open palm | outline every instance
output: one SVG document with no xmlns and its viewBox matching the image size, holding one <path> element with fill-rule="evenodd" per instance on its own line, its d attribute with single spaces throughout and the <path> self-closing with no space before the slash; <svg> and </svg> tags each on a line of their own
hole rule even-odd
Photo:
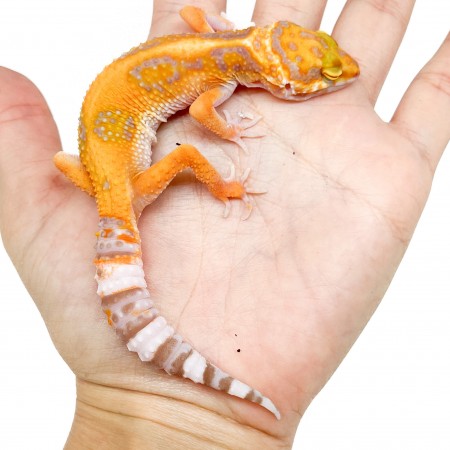
<svg viewBox="0 0 450 450">
<path fill-rule="evenodd" d="M 362 77 L 350 88 L 300 104 L 283 102 L 260 90 L 239 90 L 225 105 L 226 110 L 259 113 L 264 119 L 256 126 L 265 136 L 246 141 L 251 155 L 239 157 L 240 169 L 252 168 L 249 183 L 268 192 L 253 197 L 254 208 L 249 220 L 241 221 L 241 203 L 234 200 L 229 218 L 222 218 L 222 205 L 188 175 L 179 176 L 161 197 L 144 211 L 139 226 L 143 242 L 143 257 L 149 288 L 161 313 L 202 353 L 226 371 L 258 389 L 273 400 L 286 420 L 284 432 L 288 435 L 309 404 L 339 364 L 371 316 L 389 284 L 409 242 L 428 195 L 435 167 L 449 138 L 449 129 L 439 118 L 450 106 L 444 87 L 445 59 L 450 57 L 449 39 L 409 88 L 391 123 L 386 124 L 373 112 L 373 105 L 401 38 L 414 2 L 405 1 L 394 14 L 350 1 L 336 26 L 334 37 L 361 65 Z M 56 128 L 42 97 L 28 80 L 3 68 L 0 72 L 0 182 L 1 230 L 5 245 L 44 318 L 58 350 L 81 381 L 161 394 L 193 401 L 261 428 L 274 427 L 268 414 L 257 407 L 198 386 L 170 378 L 144 364 L 126 350 L 108 327 L 100 309 L 93 277 L 94 239 L 98 219 L 94 201 L 60 176 L 52 164 L 52 155 L 61 147 Z M 181 141 L 196 145 L 226 176 L 230 158 L 238 160 L 238 148 L 201 130 L 187 115 L 177 117 L 160 129 L 153 157 L 159 159 Z M 291 8 L 289 20 L 317 28 L 325 2 L 303 1 L 307 15 Z M 152 34 L 184 31 L 180 26 L 169 29 L 165 17 L 176 17 L 176 7 L 170 11 L 156 0 Z M 263 1 L 257 3 L 255 21 L 259 24 L 277 20 Z M 388 32 L 373 35 L 370 23 L 383 23 Z M 368 47 L 385 50 L 366 58 Z"/>
</svg>

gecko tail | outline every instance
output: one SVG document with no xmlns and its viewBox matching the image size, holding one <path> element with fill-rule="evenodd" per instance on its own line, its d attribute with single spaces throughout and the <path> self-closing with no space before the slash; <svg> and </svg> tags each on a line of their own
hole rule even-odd
<svg viewBox="0 0 450 450">
<path fill-rule="evenodd" d="M 102 306 L 110 324 L 123 339 L 130 351 L 136 352 L 142 361 L 150 362 L 170 374 L 180 376 L 229 394 L 261 405 L 280 419 L 280 413 L 271 400 L 246 384 L 232 377 L 210 362 L 181 337 L 159 312 L 150 297 L 144 275 L 142 260 L 140 256 L 140 243 L 137 229 L 131 230 L 124 225 L 123 221 L 114 218 L 104 217 L 100 220 L 100 229 L 97 242 L 96 277 L 98 284 L 98 293 L 102 300 Z"/>
</svg>

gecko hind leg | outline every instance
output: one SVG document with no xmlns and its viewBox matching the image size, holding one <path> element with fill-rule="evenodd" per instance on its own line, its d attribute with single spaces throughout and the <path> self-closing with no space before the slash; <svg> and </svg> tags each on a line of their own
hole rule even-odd
<svg viewBox="0 0 450 450">
<path fill-rule="evenodd" d="M 204 33 L 220 31 L 234 30 L 235 28 L 234 24 L 225 17 L 224 13 L 220 14 L 209 13 L 200 8 L 188 5 L 182 8 L 179 13 L 183 20 L 195 31 L 200 33 Z"/>
<path fill-rule="evenodd" d="M 58 169 L 78 187 L 90 195 L 90 196 L 94 196 L 94 189 L 89 175 L 78 156 L 70 154 L 61 151 L 54 155 L 54 163 Z"/>
<path fill-rule="evenodd" d="M 214 197 L 224 202 L 226 207 L 225 212 L 229 212 L 229 200 L 234 198 L 243 200 L 248 210 L 247 192 L 245 184 L 248 173 L 245 174 L 245 179 L 241 180 L 225 180 L 210 163 L 194 146 L 186 144 L 181 144 L 170 153 L 134 178 L 133 183 L 135 198 L 135 208 L 138 213 L 147 205 L 157 198 L 178 173 L 185 169 L 190 168 L 194 173 L 197 179 L 205 185 Z"/>
</svg>

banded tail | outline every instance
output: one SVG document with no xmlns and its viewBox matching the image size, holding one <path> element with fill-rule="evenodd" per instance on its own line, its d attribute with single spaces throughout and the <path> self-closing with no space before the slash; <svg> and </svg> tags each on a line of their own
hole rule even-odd
<svg viewBox="0 0 450 450">
<path fill-rule="evenodd" d="M 127 344 L 129 350 L 137 353 L 142 361 L 148 361 L 165 370 L 168 374 L 181 376 L 229 394 L 261 405 L 280 419 L 280 414 L 272 401 L 256 390 L 229 375 L 207 360 L 177 333 L 158 312 L 150 297 L 144 275 L 138 230 L 130 231 L 121 220 L 104 216 L 100 220 L 97 244 L 96 277 L 98 284 L 98 293 L 102 300 L 102 307 L 110 323 Z"/>
</svg>

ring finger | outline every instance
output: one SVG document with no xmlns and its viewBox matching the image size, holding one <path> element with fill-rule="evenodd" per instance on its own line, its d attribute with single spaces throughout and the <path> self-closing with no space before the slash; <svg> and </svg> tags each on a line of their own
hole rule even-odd
<svg viewBox="0 0 450 450">
<path fill-rule="evenodd" d="M 332 34 L 342 46 L 357 60 L 361 67 L 361 74 L 360 81 L 366 88 L 370 100 L 374 105 L 405 32 L 412 12 L 415 0 L 348 0 Z"/>
</svg>

